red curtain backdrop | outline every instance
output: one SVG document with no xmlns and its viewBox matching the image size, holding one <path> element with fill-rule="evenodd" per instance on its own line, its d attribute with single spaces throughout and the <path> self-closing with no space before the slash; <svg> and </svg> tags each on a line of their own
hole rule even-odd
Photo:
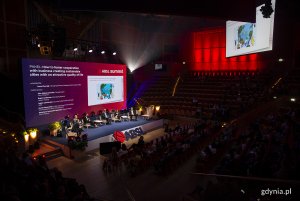
<svg viewBox="0 0 300 201">
<path fill-rule="evenodd" d="M 260 69 L 261 63 L 258 54 L 251 54 L 228 58 L 225 57 L 226 45 L 226 32 L 225 28 L 216 28 L 212 29 L 192 33 L 193 43 L 192 47 L 193 57 L 193 62 L 192 70 L 197 71 L 255 71 Z"/>
</svg>

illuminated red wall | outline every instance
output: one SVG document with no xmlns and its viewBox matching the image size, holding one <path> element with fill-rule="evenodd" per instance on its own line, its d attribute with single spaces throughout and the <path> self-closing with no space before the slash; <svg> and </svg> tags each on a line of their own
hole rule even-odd
<svg viewBox="0 0 300 201">
<path fill-rule="evenodd" d="M 259 69 L 261 65 L 262 65 L 258 54 L 253 54 L 234 57 L 228 58 L 225 57 L 226 37 L 226 32 L 225 28 L 216 28 L 197 32 L 193 32 L 192 37 L 192 51 L 193 55 L 192 62 L 192 70 L 199 71 L 255 71 Z"/>
</svg>

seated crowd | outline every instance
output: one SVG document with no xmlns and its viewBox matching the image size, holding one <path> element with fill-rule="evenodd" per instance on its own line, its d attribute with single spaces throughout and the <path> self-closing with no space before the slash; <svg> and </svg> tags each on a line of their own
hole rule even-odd
<svg viewBox="0 0 300 201">
<path fill-rule="evenodd" d="M 49 169 L 47 165 L 44 157 L 32 158 L 28 152 L 26 152 L 20 155 L 18 153 L 17 147 L 10 143 L 11 141 L 6 140 L 5 143 L 1 143 L 0 152 L 0 168 L 1 200 L 14 201 L 21 201 L 25 200 L 38 201 L 64 201 L 68 200 L 77 201 L 85 201 L 92 200 L 86 190 L 84 185 L 78 184 L 75 179 L 63 177 L 62 173 L 57 168 Z"/>
<path fill-rule="evenodd" d="M 207 138 L 220 128 L 208 120 L 199 120 L 196 122 L 182 125 L 178 124 L 173 128 L 165 127 L 165 135 L 159 138 L 157 138 L 147 143 L 143 140 L 145 139 L 141 135 L 138 141 L 139 142 L 132 144 L 128 149 L 124 143 L 118 153 L 116 149 L 113 149 L 112 153 L 105 162 L 103 166 L 105 171 L 120 169 L 124 163 L 131 177 L 135 175 L 140 171 L 153 166 L 155 173 L 164 175 L 169 173 L 176 167 L 188 158 L 197 150 L 203 141 L 202 140 Z"/>
<path fill-rule="evenodd" d="M 236 126 L 234 123 L 229 125 L 223 129 L 205 146 L 198 152 L 197 156 L 196 167 L 196 171 L 199 172 L 205 172 L 209 170 L 211 168 L 210 165 L 214 165 L 212 163 L 218 155 L 223 153 L 224 149 L 226 149 L 226 145 L 230 143 L 236 132 Z"/>
<path fill-rule="evenodd" d="M 258 119 L 253 123 L 243 132 L 242 132 L 232 144 L 229 151 L 219 165 L 216 172 L 222 174 L 230 174 L 248 176 L 254 176 L 274 178 L 281 178 L 286 179 L 299 178 L 300 176 L 296 168 L 299 167 L 300 161 L 297 156 L 299 152 L 299 147 L 297 147 L 299 143 L 299 137 L 293 132 L 296 125 L 294 118 L 295 112 L 288 110 L 288 111 L 274 112 L 270 113 L 264 117 Z"/>
<path fill-rule="evenodd" d="M 298 134 L 300 130 L 299 117 L 299 111 L 288 108 L 282 108 L 277 111 L 273 111 L 268 113 L 262 117 L 258 118 L 241 132 L 235 134 L 231 129 L 221 133 L 222 138 L 227 141 L 226 145 L 227 152 L 221 153 L 223 156 L 216 166 L 214 172 L 218 175 L 224 175 L 226 176 L 214 177 L 206 175 L 198 176 L 200 180 L 208 180 L 208 182 L 197 185 L 193 191 L 188 196 L 192 196 L 194 200 L 209 201 L 220 200 L 220 198 L 225 196 L 230 200 L 234 201 L 243 200 L 255 200 L 261 195 L 262 189 L 299 189 L 299 181 L 300 176 L 299 172 L 300 162 L 299 156 L 300 150 L 300 138 Z M 201 151 L 197 161 L 199 166 L 200 161 L 204 161 L 200 169 L 198 165 L 198 171 L 211 173 L 212 168 L 202 168 L 208 165 L 208 159 L 213 157 L 220 148 L 217 138 L 211 145 Z M 298 200 L 299 196 L 298 191 L 289 196 L 289 200 Z M 241 189 L 246 189 L 246 194 L 237 193 Z M 224 148 L 221 152 L 225 151 Z"/>
</svg>

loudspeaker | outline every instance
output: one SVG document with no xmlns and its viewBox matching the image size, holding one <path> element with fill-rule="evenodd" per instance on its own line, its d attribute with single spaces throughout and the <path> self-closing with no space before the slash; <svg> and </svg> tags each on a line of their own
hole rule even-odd
<svg viewBox="0 0 300 201">
<path fill-rule="evenodd" d="M 110 154 L 112 152 L 112 148 L 115 147 L 117 148 L 117 151 L 119 151 L 121 147 L 121 142 L 115 141 L 117 142 L 108 142 L 100 143 L 99 146 L 100 155 Z"/>
</svg>

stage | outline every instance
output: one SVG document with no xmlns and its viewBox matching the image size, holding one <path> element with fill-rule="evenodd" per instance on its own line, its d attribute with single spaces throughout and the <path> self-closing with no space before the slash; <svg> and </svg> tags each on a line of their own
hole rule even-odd
<svg viewBox="0 0 300 201">
<path fill-rule="evenodd" d="M 99 144 L 103 142 L 110 142 L 114 140 L 112 136 L 115 131 L 121 131 L 124 133 L 133 130 L 137 129 L 137 128 L 142 130 L 144 134 L 152 130 L 163 127 L 163 119 L 155 120 L 151 120 L 153 119 L 148 120 L 142 117 L 138 117 L 137 121 L 129 121 L 113 122 L 109 125 L 104 125 L 94 128 L 84 128 L 84 131 L 81 133 L 86 133 L 88 137 L 88 145 L 85 150 L 85 152 L 91 151 L 99 148 Z M 68 146 L 68 141 L 64 133 L 62 137 L 55 137 L 45 136 L 41 139 L 46 143 L 51 144 L 55 146 L 59 146 L 64 153 L 64 155 L 71 158 L 75 150 L 70 150 Z"/>
</svg>

